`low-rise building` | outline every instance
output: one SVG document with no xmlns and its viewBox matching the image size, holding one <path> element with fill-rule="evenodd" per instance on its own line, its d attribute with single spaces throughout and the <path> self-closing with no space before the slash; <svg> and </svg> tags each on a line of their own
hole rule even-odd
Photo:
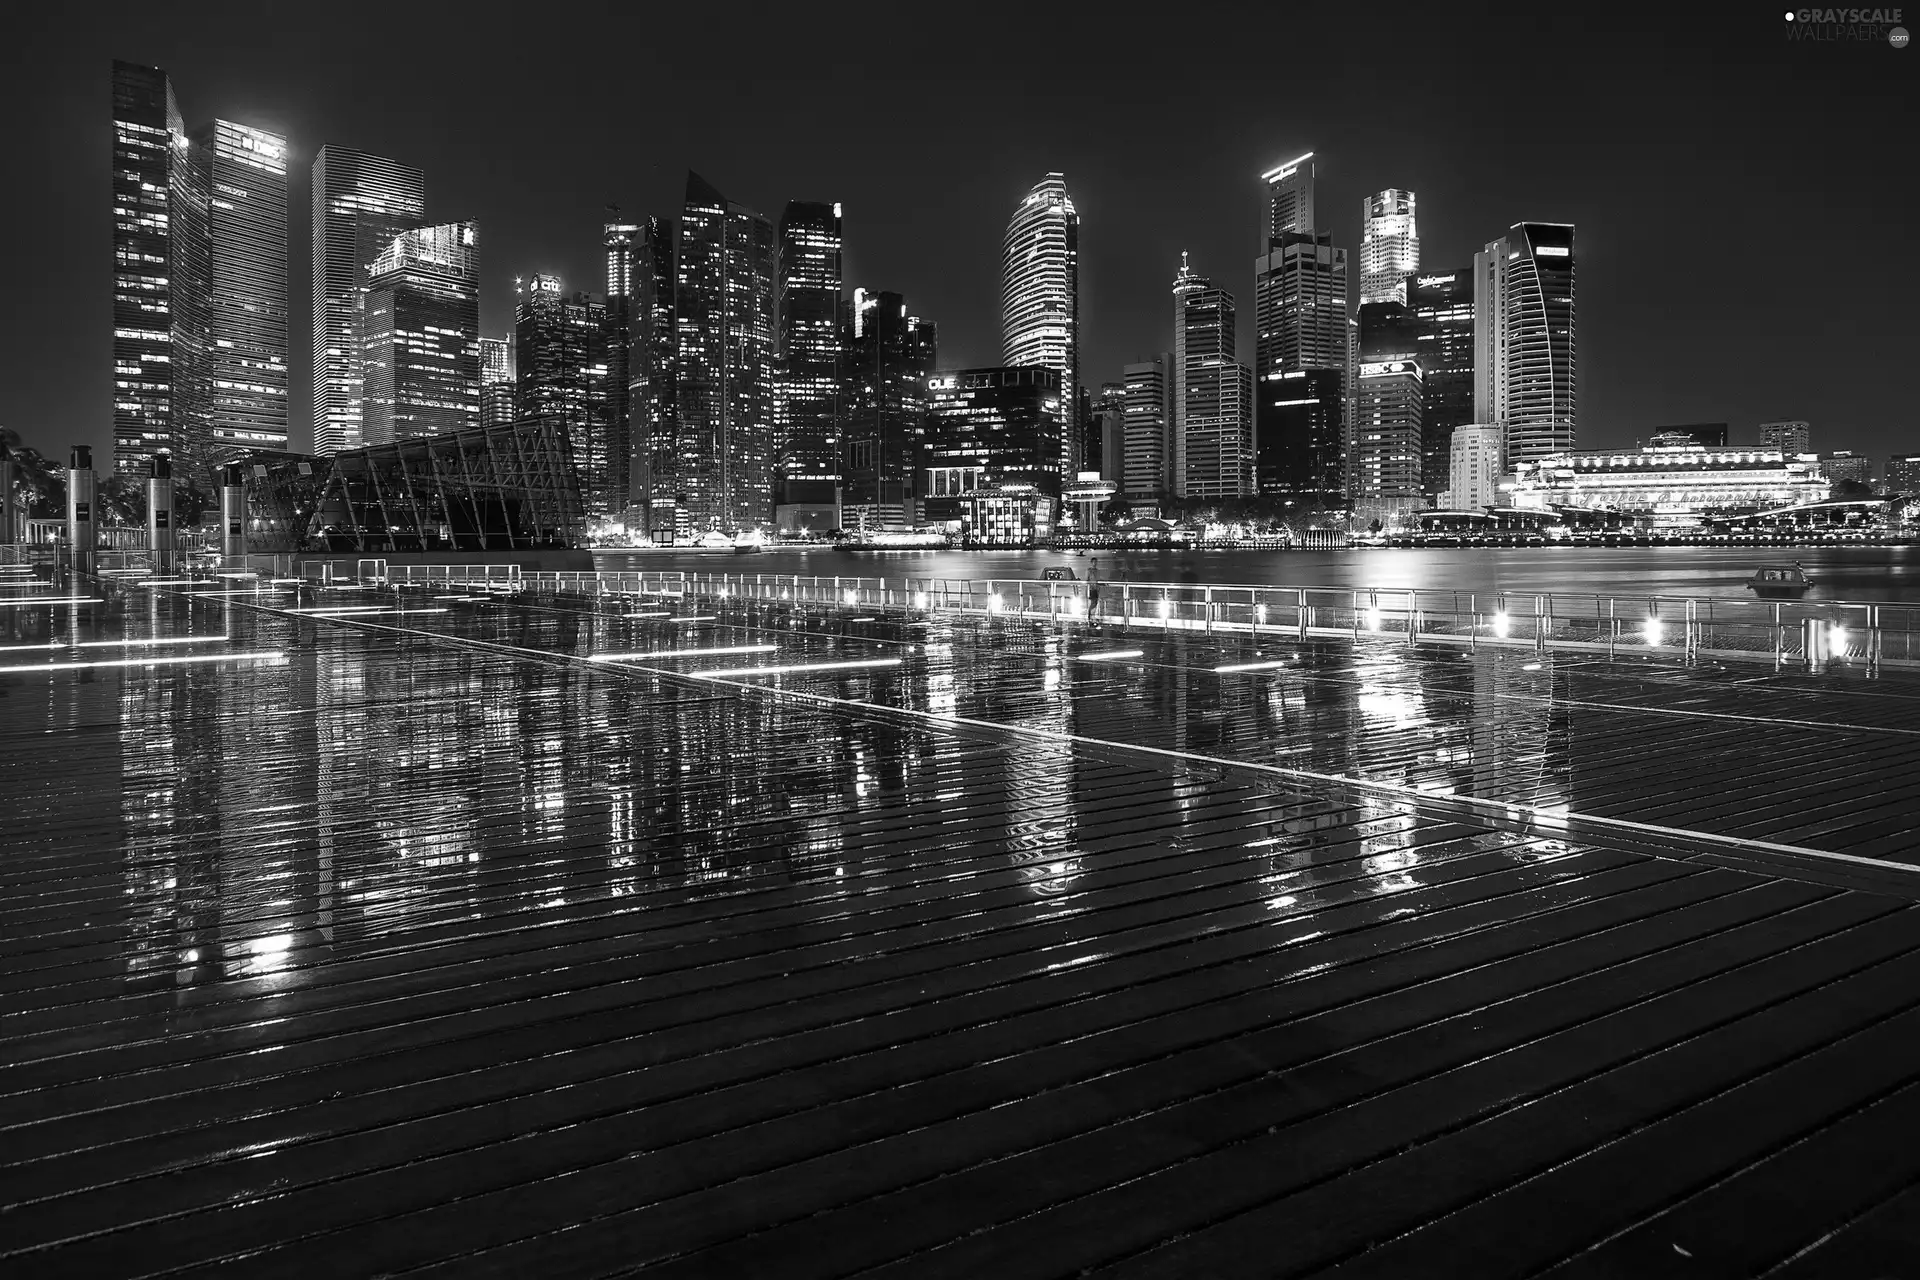
<svg viewBox="0 0 1920 1280">
<path fill-rule="evenodd" d="M 1570 451 L 1516 464 L 1513 506 L 1524 509 L 1578 508 L 1644 517 L 1654 525 L 1692 526 L 1710 514 L 1750 512 L 1825 500 L 1829 486 L 1816 457 L 1770 449 L 1711 449 L 1690 445 L 1618 450 Z"/>
</svg>

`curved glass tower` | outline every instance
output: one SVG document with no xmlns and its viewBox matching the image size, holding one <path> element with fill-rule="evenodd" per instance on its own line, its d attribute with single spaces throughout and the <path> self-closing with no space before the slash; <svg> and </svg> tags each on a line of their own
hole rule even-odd
<svg viewBox="0 0 1920 1280">
<path fill-rule="evenodd" d="M 1069 414 L 1079 398 L 1078 253 L 1079 219 L 1061 173 L 1051 173 L 1028 192 L 1008 224 L 1003 250 L 1003 363 L 1008 366 L 1041 366 L 1061 373 L 1062 402 Z M 1078 468 L 1078 431 L 1063 430 L 1060 472 L 1069 479 Z"/>
</svg>

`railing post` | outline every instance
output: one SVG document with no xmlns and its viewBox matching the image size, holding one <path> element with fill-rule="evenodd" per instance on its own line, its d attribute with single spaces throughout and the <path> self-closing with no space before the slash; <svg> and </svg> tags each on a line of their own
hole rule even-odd
<svg viewBox="0 0 1920 1280">
<path fill-rule="evenodd" d="M 1695 661 L 1697 650 L 1696 623 L 1697 618 L 1696 601 L 1690 597 L 1686 604 L 1684 624 L 1686 629 L 1685 644 L 1685 657 L 1689 664 Z"/>
<path fill-rule="evenodd" d="M 1203 605 L 1205 612 L 1204 630 L 1210 635 L 1213 630 L 1213 587 L 1209 584 L 1203 588 Z"/>
<path fill-rule="evenodd" d="M 1296 588 L 1297 601 L 1296 618 L 1299 638 L 1303 641 L 1307 639 L 1309 629 L 1307 597 L 1307 587 Z"/>
</svg>

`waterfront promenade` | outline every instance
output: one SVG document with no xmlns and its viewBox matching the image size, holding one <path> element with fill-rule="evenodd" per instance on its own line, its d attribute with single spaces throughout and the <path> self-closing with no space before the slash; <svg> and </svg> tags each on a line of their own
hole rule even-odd
<svg viewBox="0 0 1920 1280">
<path fill-rule="evenodd" d="M 0 760 L 10 810 L 0 853 L 0 1262 L 24 1274 L 953 1275 L 1878 1275 L 1920 1254 L 1920 939 L 1920 676 L 1838 662 L 1819 672 L 1552 648 L 1409 644 L 1401 637 L 1114 631 L 1067 619 L 699 598 L 261 588 L 234 581 L 84 589 L 100 601 L 5 608 Z"/>
</svg>

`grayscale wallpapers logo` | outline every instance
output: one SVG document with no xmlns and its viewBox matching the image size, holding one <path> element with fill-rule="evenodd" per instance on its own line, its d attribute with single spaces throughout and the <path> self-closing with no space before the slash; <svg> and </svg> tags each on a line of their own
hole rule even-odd
<svg viewBox="0 0 1920 1280">
<path fill-rule="evenodd" d="M 1817 42 L 1887 43 L 1896 49 L 1904 49 L 1908 42 L 1908 33 L 1903 25 L 1903 10 L 1898 8 L 1810 8 L 1785 12 L 1789 40 Z"/>
</svg>

